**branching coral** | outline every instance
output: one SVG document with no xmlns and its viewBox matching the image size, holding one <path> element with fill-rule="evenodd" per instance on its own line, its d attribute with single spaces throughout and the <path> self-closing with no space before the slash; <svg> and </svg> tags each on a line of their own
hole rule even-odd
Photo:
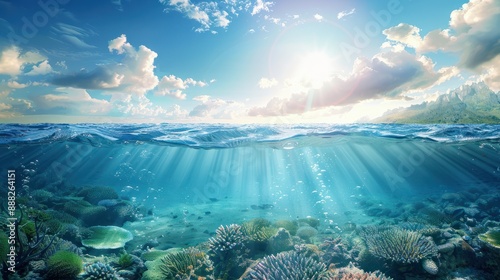
<svg viewBox="0 0 500 280">
<path fill-rule="evenodd" d="M 209 249 L 211 254 L 219 256 L 225 260 L 227 255 L 232 255 L 232 252 L 243 249 L 244 247 L 245 237 L 242 230 L 241 226 L 236 224 L 232 224 L 229 226 L 220 226 L 216 231 L 216 236 L 209 239 Z"/>
<path fill-rule="evenodd" d="M 100 262 L 96 262 L 94 263 L 85 265 L 83 277 L 86 280 L 121 280 L 124 278 L 121 278 L 111 266 L 105 263 Z"/>
<path fill-rule="evenodd" d="M 208 246 L 209 244 L 209 251 L 210 259 L 213 263 L 215 276 L 219 278 L 226 279 L 229 277 L 236 277 L 244 268 L 245 258 L 247 254 L 247 250 L 245 244 L 247 239 L 243 233 L 240 225 L 234 224 L 227 226 L 220 226 L 216 231 L 216 236 L 209 239 Z"/>
<path fill-rule="evenodd" d="M 355 267 L 351 262 L 347 267 L 342 268 L 335 272 L 336 276 L 330 279 L 335 280 L 392 280 L 392 278 L 388 277 L 387 277 L 382 273 L 378 271 L 372 272 L 373 273 L 364 272 L 364 271 L 360 269 Z"/>
<path fill-rule="evenodd" d="M 421 233 L 395 227 L 392 227 L 387 229 L 369 228 L 364 228 L 361 232 L 370 252 L 377 257 L 381 258 L 399 263 L 412 263 L 420 261 L 422 259 L 437 256 L 437 247 L 432 240 L 425 237 Z"/>
<path fill-rule="evenodd" d="M 307 279 L 314 280 L 331 279 L 333 276 L 324 263 L 316 261 L 312 258 L 304 256 L 295 252 L 286 252 L 268 256 L 253 267 L 244 279 L 247 280 L 280 280 L 284 279 L 291 280 L 300 280 Z"/>
</svg>

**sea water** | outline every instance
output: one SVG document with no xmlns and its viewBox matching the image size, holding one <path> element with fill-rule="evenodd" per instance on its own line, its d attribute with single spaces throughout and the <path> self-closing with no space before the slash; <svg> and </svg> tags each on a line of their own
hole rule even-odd
<svg viewBox="0 0 500 280">
<path fill-rule="evenodd" d="M 497 195 L 500 185 L 500 125 L 405 125 L 383 124 L 321 125 L 277 125 L 145 124 L 49 124 L 15 125 L 2 125 L 0 140 L 0 164 L 2 172 L 7 179 L 7 170 L 15 170 L 17 177 L 16 196 L 34 199 L 31 194 L 38 190 L 46 190 L 59 197 L 75 196 L 79 189 L 94 186 L 112 187 L 118 195 L 118 200 L 125 200 L 136 207 L 135 217 L 118 225 L 132 232 L 135 238 L 126 245 L 127 251 L 196 246 L 208 240 L 220 225 L 241 224 L 256 218 L 264 218 L 270 221 L 314 218 L 319 220 L 318 235 L 313 243 L 321 243 L 321 238 L 329 235 L 342 236 L 347 225 L 374 225 L 403 223 L 409 219 L 407 210 L 418 203 L 431 204 L 439 211 L 444 211 L 443 197 L 471 190 L 484 195 Z M 463 196 L 464 207 L 475 208 L 476 199 Z M 6 179 L 2 183 L 2 193 L 7 192 Z M 115 201 L 100 201 L 101 205 L 112 205 Z M 480 223 L 480 216 L 472 217 Z"/>
</svg>

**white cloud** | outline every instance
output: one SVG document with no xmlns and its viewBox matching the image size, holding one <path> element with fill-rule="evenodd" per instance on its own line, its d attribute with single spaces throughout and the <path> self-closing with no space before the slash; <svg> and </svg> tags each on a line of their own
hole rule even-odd
<svg viewBox="0 0 500 280">
<path fill-rule="evenodd" d="M 34 65 L 32 70 L 29 72 L 25 74 L 27 75 L 44 75 L 53 72 L 53 70 L 51 66 L 48 61 L 49 60 L 45 60 L 40 63 L 41 64 L 35 65 Z"/>
<path fill-rule="evenodd" d="M 251 15 L 255 15 L 263 11 L 269 12 L 270 11 L 270 7 L 275 3 L 271 2 L 268 2 L 261 0 L 257 0 L 255 4 L 252 9 Z"/>
<path fill-rule="evenodd" d="M 486 83 L 490 86 L 498 88 L 498 83 L 494 82 L 500 79 L 499 71 L 496 70 L 498 58 L 500 55 L 500 49 L 499 45 L 500 39 L 500 1 L 486 0 L 471 0 L 459 9 L 452 12 L 450 16 L 449 29 L 437 30 L 433 30 L 428 33 L 422 38 L 419 33 L 420 31 L 417 27 L 406 24 L 401 24 L 395 27 L 390 28 L 384 31 L 388 39 L 393 41 L 400 42 L 415 49 L 419 53 L 435 51 L 439 50 L 447 52 L 457 53 L 460 57 L 460 61 L 458 66 L 472 70 L 479 74 L 482 73 Z"/>
<path fill-rule="evenodd" d="M 94 31 L 78 27 L 73 25 L 62 23 L 57 23 L 51 28 L 56 32 L 60 34 L 60 37 L 70 44 L 79 48 L 89 49 L 90 48 L 96 48 L 96 46 L 91 45 L 85 42 L 85 38 L 95 35 Z"/>
<path fill-rule="evenodd" d="M 259 87 L 264 89 L 273 87 L 277 85 L 278 83 L 278 81 L 274 78 L 271 79 L 263 77 L 263 78 L 260 79 L 258 83 Z"/>
<path fill-rule="evenodd" d="M 365 100 L 376 99 L 403 99 L 405 93 L 417 90 L 427 89 L 441 83 L 454 76 L 458 75 L 458 69 L 454 67 L 446 67 L 435 70 L 432 60 L 424 56 L 416 56 L 405 51 L 396 52 L 389 51 L 377 54 L 370 59 L 364 58 L 357 59 L 353 67 L 352 73 L 347 77 L 335 77 L 318 89 L 291 94 L 285 98 L 273 98 L 263 107 L 255 107 L 248 111 L 250 115 L 276 116 L 294 114 L 301 114 L 308 111 L 313 111 L 323 108 L 356 104 Z"/>
<path fill-rule="evenodd" d="M 37 113 L 54 113 L 56 112 L 60 114 L 80 114 L 85 115 L 104 114 L 110 111 L 111 105 L 109 101 L 98 99 L 91 97 L 87 91 L 83 89 L 65 88 L 56 88 L 57 93 L 41 95 L 34 100 L 36 107 Z"/>
<path fill-rule="evenodd" d="M 201 103 L 193 108 L 189 113 L 189 117 L 205 121 L 209 121 L 211 119 L 237 119 L 243 117 L 246 113 L 245 107 L 242 103 L 234 101 L 229 101 L 218 98 L 212 98 L 206 95 L 194 97 L 193 100 L 201 102 Z"/>
<path fill-rule="evenodd" d="M 215 11 L 214 14 L 215 19 L 216 17 L 217 26 L 225 28 L 228 27 L 230 22 L 231 22 L 227 17 L 229 14 L 225 11 Z"/>
<path fill-rule="evenodd" d="M 21 74 L 26 65 L 35 64 L 41 62 L 47 58 L 37 52 L 28 51 L 22 54 L 19 48 L 14 46 L 10 46 L 2 51 L 0 55 L 0 74 L 4 74 L 12 76 L 16 76 Z"/>
<path fill-rule="evenodd" d="M 355 8 L 354 8 L 349 11 L 345 10 L 347 11 L 342 11 L 337 14 L 337 18 L 340 19 L 341 19 L 347 16 L 351 15 L 355 13 Z"/>
<path fill-rule="evenodd" d="M 203 87 L 207 85 L 207 84 L 201 81 L 196 81 L 191 78 L 187 78 L 186 80 L 182 80 L 182 79 L 173 75 L 164 76 L 160 81 L 155 91 L 155 95 L 167 96 L 171 96 L 178 99 L 185 99 L 187 95 L 182 92 L 186 89 L 190 86 L 188 85 Z"/>
<path fill-rule="evenodd" d="M 154 61 L 157 56 L 157 53 L 142 45 L 137 49 L 127 42 L 126 35 L 122 34 L 121 36 L 109 41 L 108 48 L 110 52 L 116 51 L 118 54 L 125 55 L 120 63 L 114 63 L 100 66 L 90 72 L 83 70 L 75 74 L 58 77 L 52 81 L 54 84 L 66 87 L 71 87 L 87 89 L 107 89 L 118 90 L 139 95 L 143 95 L 157 86 L 159 82 L 158 78 L 154 73 Z"/>
<path fill-rule="evenodd" d="M 8 87 L 12 89 L 21 89 L 26 87 L 30 84 L 23 84 L 18 82 L 14 80 L 9 80 L 7 84 Z"/>
<path fill-rule="evenodd" d="M 394 41 L 400 42 L 404 44 L 413 48 L 419 48 L 422 43 L 422 39 L 419 33 L 420 29 L 414 26 L 404 23 L 400 23 L 399 25 L 389 28 L 383 31 L 383 34 L 386 35 L 387 39 Z"/>
<path fill-rule="evenodd" d="M 314 17 L 316 20 L 321 21 L 323 20 L 323 16 L 319 14 L 315 14 Z"/>
</svg>

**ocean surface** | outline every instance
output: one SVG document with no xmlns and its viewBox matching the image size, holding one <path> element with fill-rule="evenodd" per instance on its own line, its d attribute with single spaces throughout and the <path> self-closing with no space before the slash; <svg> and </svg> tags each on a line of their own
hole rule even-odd
<svg viewBox="0 0 500 280">
<path fill-rule="evenodd" d="M 261 217 L 273 223 L 280 220 L 296 221 L 313 218 L 320 222 L 313 239 L 299 237 L 295 242 L 320 245 L 323 238 L 356 234 L 346 229 L 350 226 L 399 225 L 419 215 L 419 207 L 430 208 L 447 215 L 455 215 L 458 208 L 473 208 L 485 213 L 476 200 L 498 196 L 500 185 L 500 125 L 406 125 L 384 124 L 318 125 L 276 125 L 148 124 L 37 124 L 30 125 L 3 124 L 0 130 L 0 163 L 2 174 L 15 169 L 18 207 L 30 200 L 27 206 L 44 211 L 66 211 L 61 205 L 74 198 L 85 188 L 104 187 L 113 189 L 118 197 L 103 197 L 93 204 L 110 208 L 119 203 L 125 203 L 134 208 L 133 217 L 120 222 L 79 217 L 68 210 L 76 219 L 86 219 L 77 226 L 84 228 L 99 225 L 114 225 L 129 230 L 134 237 L 123 249 L 130 253 L 156 249 L 183 248 L 200 245 L 216 235 L 216 230 L 220 225 L 242 224 Z M 492 209 L 487 215 L 477 214 L 454 216 L 460 222 L 468 218 L 484 228 L 480 233 L 469 233 L 459 225 L 457 236 L 479 240 L 478 236 L 498 224 L 499 218 Z M 42 190 L 51 193 L 59 201 L 38 200 Z M 397 280 L 403 274 L 381 267 L 376 267 Z M 470 245 L 479 254 L 485 244 L 470 241 Z M 458 267 L 470 267 L 484 273 L 494 273 L 488 268 L 479 268 L 466 264 Z M 453 270 L 443 270 L 437 275 L 449 280 Z M 445 232 L 453 221 L 433 225 Z M 70 241 L 85 249 L 76 236 Z M 410 273 L 426 275 L 424 271 L 415 270 Z M 1 194 L 6 193 L 5 178 Z M 436 245 L 444 241 L 434 237 Z M 142 279 L 139 272 L 135 279 Z M 103 254 L 87 249 L 94 254 Z"/>
</svg>

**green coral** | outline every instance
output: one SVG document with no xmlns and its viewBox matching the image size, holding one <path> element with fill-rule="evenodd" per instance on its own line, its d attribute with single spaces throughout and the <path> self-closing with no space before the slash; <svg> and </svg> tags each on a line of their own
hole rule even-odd
<svg viewBox="0 0 500 280">
<path fill-rule="evenodd" d="M 36 229 L 35 224 L 33 221 L 29 221 L 22 225 L 20 225 L 20 230 L 25 234 L 28 241 L 30 241 L 34 238 L 36 237 Z"/>
<path fill-rule="evenodd" d="M 118 264 L 122 269 L 130 266 L 133 264 L 133 260 L 132 255 L 129 254 L 125 252 L 122 254 L 121 254 L 118 260 Z"/>
<path fill-rule="evenodd" d="M 101 220 L 106 217 L 105 212 L 106 214 L 106 208 L 102 206 L 97 206 L 93 205 L 86 201 L 76 201 L 72 200 L 65 203 L 64 206 L 64 211 L 76 217 L 78 217 L 88 224 L 95 224 L 96 221 Z"/>
<path fill-rule="evenodd" d="M 412 231 L 396 227 L 383 228 L 371 227 L 366 227 L 362 229 L 361 234 L 365 241 L 370 253 L 377 257 L 399 263 L 412 263 L 420 261 L 422 259 L 437 256 L 438 252 L 437 247 L 431 239 L 424 237 L 421 232 Z"/>
<path fill-rule="evenodd" d="M 81 258 L 77 254 L 67 251 L 59 251 L 49 258 L 47 265 L 47 270 L 46 279 L 60 279 L 62 280 L 75 279 L 83 269 L 83 263 Z"/>
<path fill-rule="evenodd" d="M 320 220 L 316 218 L 310 217 L 306 217 L 308 218 L 302 218 L 298 220 L 300 226 L 301 225 L 306 225 L 306 224 L 312 227 L 317 229 L 318 228 L 320 224 Z"/>
<path fill-rule="evenodd" d="M 489 231 L 483 234 L 479 235 L 479 237 L 482 241 L 495 248 L 500 249 L 500 229 L 492 229 L 494 230 L 489 230 Z"/>
<path fill-rule="evenodd" d="M 242 224 L 242 233 L 250 240 L 258 242 L 264 242 L 266 241 L 277 233 L 277 228 L 266 226 L 261 225 L 263 224 L 257 224 L 250 222 Z"/>
<path fill-rule="evenodd" d="M 161 259 L 162 264 L 159 268 L 166 279 L 190 279 L 195 276 L 194 280 L 198 277 L 203 277 L 212 273 L 213 269 L 212 265 L 205 253 L 195 248 L 191 247 L 175 253 L 168 254 Z"/>
<path fill-rule="evenodd" d="M 279 220 L 274 223 L 275 228 L 276 227 L 279 228 L 283 228 L 287 230 L 291 235 L 295 235 L 298 229 L 298 223 L 294 221 L 286 220 Z"/>
<path fill-rule="evenodd" d="M 90 235 L 82 240 L 82 245 L 96 249 L 115 249 L 124 247 L 127 242 L 133 239 L 133 236 L 131 232 L 127 230 L 120 227 L 114 226 L 95 226 L 88 228 L 90 231 Z"/>
<path fill-rule="evenodd" d="M 110 187 L 100 186 L 94 186 L 92 187 L 87 187 L 80 190 L 77 194 L 77 196 L 81 197 L 85 200 L 92 204 L 96 205 L 99 201 L 106 199 L 115 199 L 119 198 L 117 193 L 114 189 Z"/>
</svg>

